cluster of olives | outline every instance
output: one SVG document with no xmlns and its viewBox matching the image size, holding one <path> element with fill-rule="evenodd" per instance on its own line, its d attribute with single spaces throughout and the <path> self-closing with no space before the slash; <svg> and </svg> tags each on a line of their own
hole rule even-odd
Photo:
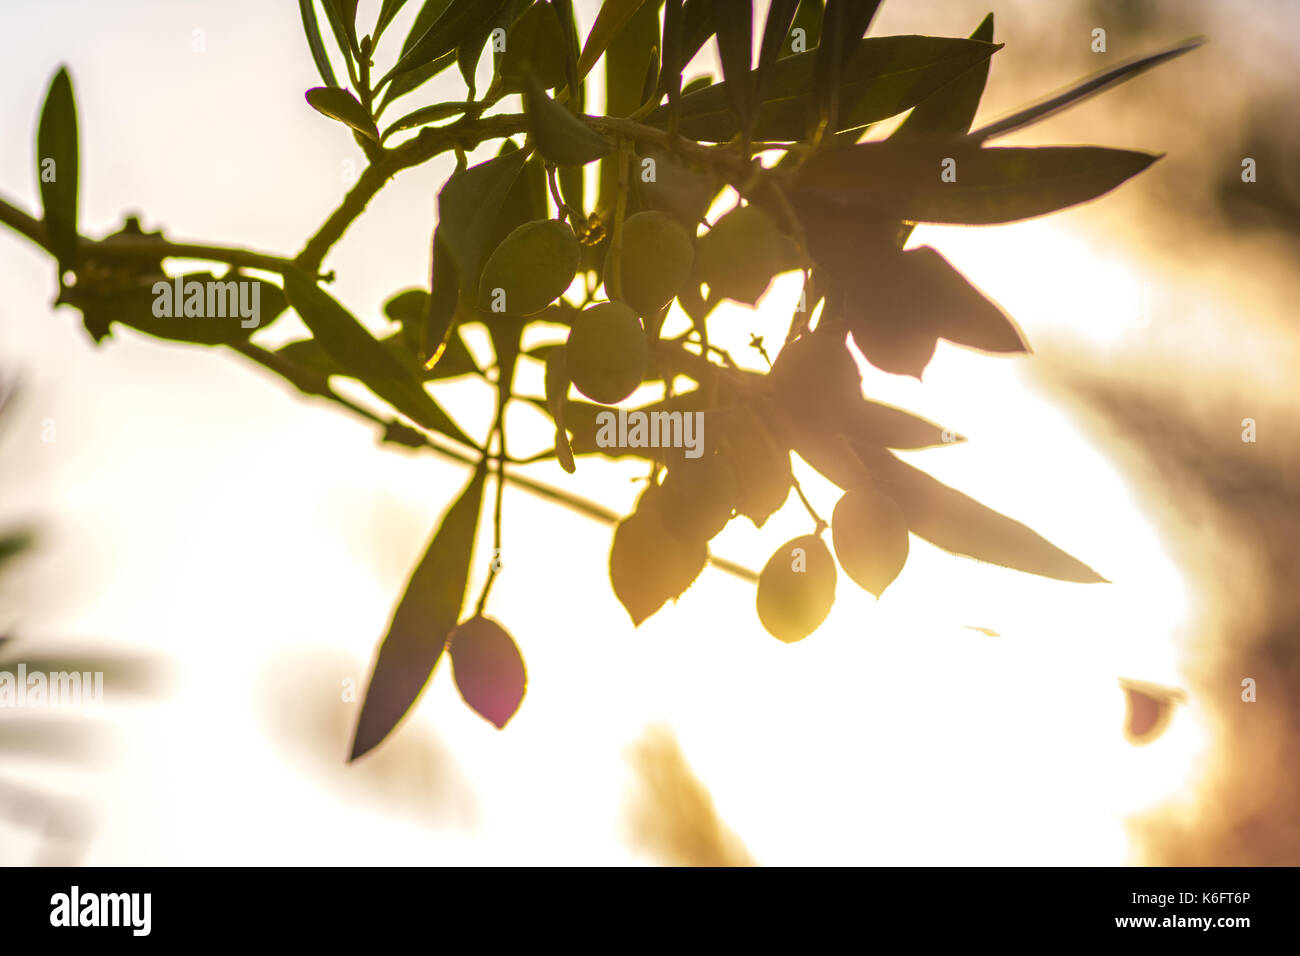
<svg viewBox="0 0 1300 956">
<path fill-rule="evenodd" d="M 771 374 L 771 398 L 705 412 L 710 442 L 706 454 L 695 461 L 667 451 L 662 481 L 650 484 L 634 511 L 616 529 L 610 557 L 611 582 L 636 625 L 689 588 L 707 562 L 707 543 L 738 513 L 760 525 L 784 503 L 793 484 L 788 445 L 774 419 L 794 428 L 826 428 L 846 403 L 861 402 L 860 377 L 842 337 L 820 331 L 803 335 L 780 351 Z M 698 241 L 670 214 L 650 209 L 627 216 L 605 256 L 605 277 L 610 300 L 588 306 L 572 317 L 567 342 L 548 356 L 547 398 L 557 423 L 557 453 L 568 471 L 573 466 L 562 421 L 568 385 L 598 404 L 613 405 L 629 397 L 643 382 L 649 357 L 647 328 L 688 284 L 706 284 L 711 298 L 757 303 L 775 274 L 798 264 L 792 247 L 765 209 L 745 204 L 724 215 Z M 539 314 L 568 288 L 582 263 L 582 245 L 565 219 L 548 219 L 521 224 L 501 242 L 482 269 L 478 300 L 480 310 L 524 316 Z M 795 538 L 777 549 L 759 575 L 756 603 L 760 621 L 771 634 L 788 643 L 805 638 L 825 620 L 835 599 L 836 561 L 818 533 Z M 855 583 L 878 597 L 900 572 L 908 553 L 908 523 L 896 503 L 866 482 L 846 492 L 835 507 L 830 528 L 839 565 Z"/>
</svg>

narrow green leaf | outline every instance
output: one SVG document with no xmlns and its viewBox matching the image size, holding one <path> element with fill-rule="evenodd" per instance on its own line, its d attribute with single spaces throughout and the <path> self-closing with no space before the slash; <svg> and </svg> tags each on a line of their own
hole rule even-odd
<svg viewBox="0 0 1300 956">
<path fill-rule="evenodd" d="M 418 109 L 395 121 L 383 131 L 380 139 L 381 143 L 395 133 L 418 127 L 465 113 L 474 104 L 466 102 L 448 102 L 429 105 Z"/>
<path fill-rule="evenodd" d="M 606 50 L 623 25 L 635 14 L 645 0 L 605 0 L 598 13 L 578 60 L 577 71 L 579 79 L 584 78 Z"/>
<path fill-rule="evenodd" d="M 374 41 L 376 45 L 388 26 L 405 4 L 406 0 L 383 0 L 373 33 Z"/>
<path fill-rule="evenodd" d="M 714 33 L 713 0 L 685 0 L 682 9 L 682 51 L 681 60 L 684 69 Z"/>
<path fill-rule="evenodd" d="M 1061 110 L 1074 105 L 1095 94 L 1134 77 L 1153 67 L 1191 51 L 1204 44 L 1205 38 L 1195 37 L 1163 51 L 1131 60 L 1096 74 L 1064 92 L 1022 110 L 971 133 L 971 139 L 978 143 L 999 136 L 1039 121 Z"/>
<path fill-rule="evenodd" d="M 40 117 L 37 136 L 37 175 L 44 214 L 44 221 L 50 249 L 58 261 L 61 273 L 73 268 L 76 261 L 78 234 L 79 145 L 76 106 L 71 81 L 66 69 L 61 67 L 50 83 Z"/>
<path fill-rule="evenodd" d="M 932 94 L 917 105 L 894 133 L 892 138 L 935 137 L 952 137 L 966 134 L 970 128 L 984 91 L 989 70 L 989 60 L 984 60 Z M 969 39 L 993 43 L 994 27 L 993 14 L 989 13 Z"/>
<path fill-rule="evenodd" d="M 347 90 L 334 87 L 319 87 L 308 90 L 305 95 L 307 102 L 320 113 L 346 125 L 374 142 L 379 142 L 378 130 L 362 104 Z"/>
<path fill-rule="evenodd" d="M 425 391 L 420 380 L 345 309 L 309 277 L 299 270 L 291 268 L 285 271 L 285 288 L 291 304 L 320 344 L 347 373 L 359 379 L 376 394 L 419 425 L 445 435 L 471 447 L 476 445 Z"/>
<path fill-rule="evenodd" d="M 713 0 L 714 30 L 716 34 L 727 94 L 740 130 L 747 135 L 753 127 L 753 90 L 757 83 L 751 73 L 753 37 L 752 19 L 753 13 L 751 0 Z"/>
<path fill-rule="evenodd" d="M 811 433 L 797 437 L 795 451 L 828 479 L 846 490 L 868 481 L 897 503 L 907 519 L 910 531 L 951 553 L 1054 579 L 1082 583 L 1105 583 L 1106 579 L 1023 524 L 1008 517 L 943 484 L 924 472 L 904 463 L 882 448 L 858 441 L 850 443 L 824 434 Z"/>
<path fill-rule="evenodd" d="M 459 334 L 454 329 L 447 338 L 441 358 L 433 369 L 427 369 L 419 358 L 417 349 L 412 348 L 404 327 L 403 331 L 394 333 L 382 339 L 380 344 L 422 381 L 444 380 L 468 374 L 480 374 L 477 366 Z M 315 338 L 291 342 L 276 350 L 276 354 L 304 368 L 323 376 L 357 377 L 341 367 L 320 344 Z"/>
<path fill-rule="evenodd" d="M 314 0 L 299 0 L 300 14 L 312 57 L 323 82 L 330 87 L 339 87 L 332 68 L 323 41 L 315 11 Z"/>
<path fill-rule="evenodd" d="M 476 290 L 483 265 L 492 250 L 489 243 L 497 216 L 526 160 L 526 154 L 518 150 L 451 174 L 438 195 L 439 230 L 453 261 L 463 288 Z"/>
<path fill-rule="evenodd" d="M 453 50 L 424 65 L 396 77 L 385 89 L 378 112 L 383 111 L 390 102 L 417 89 L 431 78 L 441 73 L 457 61 L 457 51 Z"/>
<path fill-rule="evenodd" d="M 153 285 L 97 296 L 82 306 L 88 325 L 105 329 L 116 322 L 154 337 L 191 344 L 222 345 L 245 340 L 257 331 L 270 325 L 288 306 L 283 290 L 269 282 L 246 275 L 231 274 L 219 279 L 212 273 L 191 273 L 180 276 L 163 278 Z"/>
<path fill-rule="evenodd" d="M 800 0 L 797 13 L 791 26 L 788 41 L 782 48 L 781 58 L 806 52 L 818 46 L 820 39 L 824 10 L 823 0 Z M 796 34 L 795 30 L 801 30 L 803 34 Z"/>
<path fill-rule="evenodd" d="M 682 0 L 665 0 L 658 93 L 667 96 L 671 108 L 676 108 L 681 92 L 681 75 L 684 64 L 682 59 L 683 23 Z"/>
<path fill-rule="evenodd" d="M 1097 198 L 1148 167 L 1158 156 L 1140 152 L 1092 147 L 980 148 L 974 144 L 887 140 L 828 150 L 810 158 L 800 169 L 798 191 L 866 214 L 919 222 L 986 224 L 1010 222 L 1042 215 Z M 955 172 L 955 181 L 944 181 L 944 170 Z"/>
<path fill-rule="evenodd" d="M 604 59 L 605 89 L 605 116 L 628 117 L 642 105 L 643 82 L 656 48 L 660 45 L 657 3 L 645 2 L 621 26 L 610 41 Z M 596 209 L 611 216 L 618 189 L 617 155 L 612 155 L 600 163 Z"/>
<path fill-rule="evenodd" d="M 409 48 L 404 50 L 398 61 L 379 83 L 381 85 L 401 75 L 426 65 L 450 53 L 498 16 L 509 0 L 452 0 L 433 24 Z"/>
<path fill-rule="evenodd" d="M 436 368 L 444 357 L 459 300 L 458 278 L 454 261 L 447 246 L 440 238 L 440 228 L 435 228 L 431 251 L 431 268 L 430 291 L 423 313 L 422 334 L 419 352 L 429 368 Z"/>
<path fill-rule="evenodd" d="M 814 120 L 827 122 L 829 131 L 844 128 L 836 123 L 839 113 L 853 106 L 854 90 L 841 88 L 841 79 L 846 65 L 879 6 L 879 0 L 827 0 L 822 21 L 822 35 L 818 45 L 813 88 L 818 111 Z"/>
<path fill-rule="evenodd" d="M 966 39 L 907 36 L 862 39 L 843 68 L 838 89 L 843 106 L 839 111 L 835 131 L 857 129 L 909 109 L 964 72 L 992 55 L 1000 46 Z M 760 139 L 797 141 L 806 135 L 809 117 L 816 114 L 817 105 L 813 92 L 814 71 L 817 49 L 776 60 L 765 100 L 760 105 L 754 135 Z M 681 132 L 702 141 L 721 142 L 730 139 L 738 130 L 723 82 L 681 96 Z M 645 122 L 660 127 L 666 126 L 669 114 L 666 105 L 651 112 Z"/>
<path fill-rule="evenodd" d="M 776 61 L 786 43 L 790 28 L 800 0 L 771 0 L 760 46 L 759 58 L 755 76 L 753 94 L 755 102 L 762 101 Z"/>
<path fill-rule="evenodd" d="M 553 7 L 544 0 L 536 0 L 510 26 L 498 71 L 505 89 L 514 92 L 521 92 L 526 88 L 525 76 L 530 70 L 544 89 L 559 88 L 565 81 L 565 53 L 568 43 L 563 26 Z"/>
<path fill-rule="evenodd" d="M 525 96 L 525 109 L 529 131 L 539 153 L 548 160 L 559 165 L 581 166 L 609 154 L 614 146 L 609 140 L 592 130 L 566 109 L 551 99 L 531 75 L 528 80 L 529 91 Z"/>
<path fill-rule="evenodd" d="M 338 45 L 345 57 L 354 61 L 357 56 L 357 48 L 354 25 L 356 0 L 322 0 L 327 21 Z"/>
<path fill-rule="evenodd" d="M 355 760 L 379 744 L 414 705 L 426 685 L 461 614 L 472 559 L 486 473 L 486 459 L 479 464 L 456 502 L 451 506 L 411 576 L 379 648 L 357 724 L 349 760 Z"/>
</svg>

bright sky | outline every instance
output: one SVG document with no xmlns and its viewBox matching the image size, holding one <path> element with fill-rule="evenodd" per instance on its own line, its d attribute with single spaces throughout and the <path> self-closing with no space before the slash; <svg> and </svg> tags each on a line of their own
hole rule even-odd
<svg viewBox="0 0 1300 956">
<path fill-rule="evenodd" d="M 463 472 L 448 462 L 376 448 L 370 429 L 305 402 L 229 354 L 169 345 L 121 331 L 96 350 L 69 309 L 51 314 L 52 265 L 9 232 L 0 237 L 0 350 L 29 383 L 20 424 L 6 446 L 2 518 L 38 512 L 50 534 L 32 570 L 24 633 L 103 639 L 169 654 L 178 678 L 165 700 L 115 709 L 123 733 L 98 770 L 57 780 L 98 807 L 89 863 L 618 863 L 634 861 L 622 833 L 628 747 L 651 722 L 669 723 L 725 819 L 761 863 L 1118 863 L 1126 859 L 1123 816 L 1181 789 L 1205 742 L 1196 709 L 1184 710 L 1161 741 L 1140 750 L 1124 743 L 1118 676 L 1179 684 L 1175 640 L 1187 621 L 1186 585 L 1114 466 L 1033 384 L 1031 363 L 1067 360 L 1073 348 L 1116 349 L 1149 331 L 1139 323 L 1144 276 L 1121 245 L 1090 238 L 1095 212 L 1089 209 L 993 230 L 920 228 L 913 242 L 934 244 L 1019 321 L 1039 357 L 997 360 L 943 345 L 921 384 L 866 369 L 866 394 L 916 411 L 970 436 L 967 445 L 912 454 L 911 462 L 1038 530 L 1115 582 L 1091 587 L 1052 582 L 951 557 L 914 538 L 906 571 L 878 604 L 842 577 L 833 616 L 811 639 L 786 647 L 761 631 L 750 585 L 709 570 L 682 600 L 634 631 L 607 583 L 608 528 L 508 490 L 504 565 L 488 611 L 516 636 L 529 666 L 529 692 L 519 716 L 501 733 L 462 706 L 444 663 L 385 757 L 351 769 L 341 765 L 356 705 L 339 700 L 344 680 L 363 681 L 392 604 Z M 294 252 L 344 194 L 346 162 L 361 163 L 351 136 L 307 107 L 300 94 L 317 83 L 293 3 L 7 2 L 3 13 L 0 193 L 37 210 L 32 156 L 36 115 L 50 75 L 66 62 L 75 81 L 82 134 L 82 218 L 92 235 L 113 231 L 130 210 L 171 236 Z M 392 292 L 425 283 L 435 191 L 450 161 L 401 174 L 331 255 L 338 296 L 371 324 Z M 740 518 L 713 544 L 717 553 L 758 569 L 777 546 L 808 528 L 795 498 L 759 533 Z M 788 276 L 776 282 L 757 317 L 720 314 L 739 356 L 752 329 L 778 342 L 798 290 Z M 619 508 L 631 503 L 636 468 L 581 462 L 574 487 Z M 473 430 L 488 423 L 472 383 L 445 392 Z M 805 489 L 828 514 L 835 491 L 804 471 Z M 945 33 L 968 34 L 984 8 L 954 16 Z M 449 70 L 425 101 L 461 96 Z M 886 32 L 924 29 L 894 10 Z M 41 444 L 40 421 L 54 419 L 58 441 Z M 536 471 L 546 481 L 566 482 L 557 466 Z M 362 2 L 359 22 L 372 22 L 378 3 Z M 403 36 L 415 2 L 391 30 Z"/>
</svg>

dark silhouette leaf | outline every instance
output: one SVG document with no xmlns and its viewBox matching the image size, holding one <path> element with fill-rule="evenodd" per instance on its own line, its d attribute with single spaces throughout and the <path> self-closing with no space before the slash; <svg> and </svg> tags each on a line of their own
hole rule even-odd
<svg viewBox="0 0 1300 956">
<path fill-rule="evenodd" d="M 525 153 L 515 151 L 453 173 L 438 195 L 439 231 L 454 264 L 463 288 L 476 290 L 482 266 L 491 250 L 489 243 L 497 216 L 526 160 Z"/>
<path fill-rule="evenodd" d="M 578 79 L 584 78 L 610 45 L 617 33 L 642 5 L 645 0 L 605 0 L 589 33 L 577 62 Z"/>
<path fill-rule="evenodd" d="M 519 709 L 526 691 L 527 680 L 524 662 L 512 637 L 496 621 L 480 615 L 466 621 L 456 627 L 449 641 L 448 652 L 451 658 L 454 680 L 463 699 L 474 711 L 501 730 Z"/>
<path fill-rule="evenodd" d="M 426 362 L 428 367 L 435 368 L 450 356 L 444 353 L 450 338 L 459 300 L 459 282 L 453 258 L 450 251 L 440 237 L 440 228 L 435 228 L 431 251 L 431 267 L 430 292 L 424 304 L 418 353 Z"/>
<path fill-rule="evenodd" d="M 395 121 L 382 132 L 381 141 L 385 140 L 394 133 L 405 130 L 418 127 L 462 114 L 472 108 L 472 104 L 465 102 L 449 102 L 429 105 L 416 110 Z"/>
<path fill-rule="evenodd" d="M 995 511 L 913 467 L 902 462 L 883 449 L 860 442 L 851 443 L 840 437 L 811 432 L 794 436 L 796 452 L 813 467 L 845 491 L 870 481 L 878 491 L 897 502 L 912 532 L 949 552 L 1005 567 L 1055 579 L 1083 583 L 1105 583 L 1104 578 L 1021 523 Z"/>
<path fill-rule="evenodd" d="M 755 73 L 753 95 L 755 101 L 761 103 L 777 59 L 788 44 L 789 32 L 797 9 L 799 5 L 799 0 L 772 0 L 769 7 L 760 46 L 759 57 Z"/>
<path fill-rule="evenodd" d="M 970 68 L 991 56 L 1001 46 L 966 39 L 906 36 L 861 39 L 843 67 L 838 92 L 841 103 L 834 131 L 857 129 L 909 109 Z M 817 49 L 777 60 L 755 126 L 754 137 L 766 140 L 798 140 L 805 135 L 810 116 L 815 115 L 817 106 L 812 89 Z M 681 132 L 703 141 L 724 142 L 739 130 L 731 111 L 725 82 L 681 96 Z M 661 127 L 667 124 L 668 110 L 663 105 L 650 113 L 645 122 Z"/>
<path fill-rule="evenodd" d="M 426 369 L 410 346 L 405 332 L 394 333 L 381 340 L 381 344 L 400 362 L 410 369 L 411 374 L 427 381 L 446 379 L 479 372 L 472 357 L 459 334 L 453 330 L 448 336 L 442 356 L 432 369 Z M 343 369 L 315 339 L 307 339 L 289 343 L 276 351 L 278 355 L 299 365 L 326 376 L 336 375 L 356 378 L 355 374 Z"/>
<path fill-rule="evenodd" d="M 658 94 L 667 96 L 670 104 L 676 104 L 681 94 L 681 73 L 684 66 L 682 45 L 683 41 L 683 17 L 682 0 L 665 0 L 664 9 L 662 45 L 660 62 Z"/>
<path fill-rule="evenodd" d="M 74 268 L 77 254 L 79 151 L 76 105 L 70 78 L 65 68 L 61 68 L 51 81 L 42 109 L 37 132 L 37 174 L 49 247 L 56 258 L 61 272 Z"/>
<path fill-rule="evenodd" d="M 800 0 L 787 40 L 783 45 L 780 58 L 812 50 L 819 45 L 824 12 L 824 0 Z M 801 38 L 802 49 L 794 49 L 795 29 L 804 31 Z"/>
<path fill-rule="evenodd" d="M 544 384 L 546 408 L 550 411 L 556 427 L 555 442 L 555 454 L 563 469 L 570 474 L 575 473 L 576 467 L 565 424 L 570 383 L 566 366 L 565 345 L 556 345 L 545 357 L 545 367 Z"/>
<path fill-rule="evenodd" d="M 300 13 L 304 30 L 312 57 L 323 82 L 330 87 L 339 87 L 324 45 L 314 7 L 314 0 L 299 0 Z"/>
<path fill-rule="evenodd" d="M 548 160 L 559 165 L 579 166 L 593 161 L 611 152 L 614 144 L 588 127 L 573 114 L 550 98 L 531 76 L 528 81 L 529 91 L 524 98 L 529 130 L 539 153 Z"/>
<path fill-rule="evenodd" d="M 960 75 L 919 103 L 894 133 L 892 138 L 939 137 L 953 137 L 966 134 L 972 123 L 985 87 L 989 70 L 989 60 L 984 60 Z M 989 13 L 972 34 L 970 39 L 989 43 L 993 43 L 994 27 L 993 14 Z"/>
<path fill-rule="evenodd" d="M 397 62 L 381 81 L 380 85 L 411 71 L 427 65 L 449 54 L 453 54 L 459 46 L 496 18 L 510 0 L 452 0 L 437 18 L 409 48 L 405 48 Z M 420 25 L 418 16 L 412 31 L 412 36 Z"/>
<path fill-rule="evenodd" d="M 1197 48 L 1205 42 L 1204 38 L 1196 37 L 1163 51 L 1128 61 L 1110 69 L 1098 73 L 1063 92 L 970 133 L 972 141 L 980 142 L 1007 133 L 1039 121 L 1063 109 L 1076 104 L 1097 93 L 1130 79 L 1151 68 Z"/>
<path fill-rule="evenodd" d="M 544 89 L 560 87 L 565 81 L 565 53 L 567 42 L 564 29 L 554 9 L 546 0 L 538 0 L 525 9 L 510 27 L 498 71 L 506 90 L 524 92 L 526 75 L 530 70 Z"/>
<path fill-rule="evenodd" d="M 286 290 L 291 304 L 323 348 L 350 375 L 359 379 L 376 394 L 418 424 L 472 447 L 474 443 L 424 390 L 421 381 L 344 308 L 300 270 L 291 268 L 285 271 Z"/>
<path fill-rule="evenodd" d="M 357 0 L 322 0 L 327 20 L 338 44 L 344 55 L 356 59 L 358 54 L 355 30 L 355 16 Z"/>
<path fill-rule="evenodd" d="M 453 50 L 422 66 L 397 76 L 385 89 L 380 105 L 380 111 L 386 108 L 388 103 L 416 89 L 433 77 L 439 74 L 452 65 L 457 59 L 457 51 Z"/>
<path fill-rule="evenodd" d="M 87 327 L 108 334 L 111 324 L 116 322 L 154 337 L 190 344 L 221 345 L 246 340 L 259 329 L 266 327 L 287 308 L 285 293 L 271 282 L 234 273 L 218 279 L 213 273 L 193 273 L 162 279 L 150 286 L 138 286 L 81 300 L 75 293 L 64 298 L 83 310 Z M 251 315 L 241 316 L 241 303 Z"/>
<path fill-rule="evenodd" d="M 654 53 L 660 42 L 657 3 L 642 3 L 614 35 L 604 58 L 605 88 L 605 115 L 617 117 L 628 117 L 642 105 L 642 92 L 644 80 L 651 63 L 655 60 Z M 607 223 L 612 221 L 618 190 L 617 155 L 611 155 L 600 163 L 597 199 L 597 209 L 603 213 Z"/>
<path fill-rule="evenodd" d="M 349 761 L 364 755 L 384 739 L 417 701 L 436 665 L 460 615 L 471 564 L 486 472 L 486 460 L 480 463 L 456 502 L 450 507 L 411 576 L 379 648 L 357 724 Z"/>
<path fill-rule="evenodd" d="M 879 6 L 879 0 L 826 0 L 814 71 L 813 90 L 817 111 L 811 118 L 820 122 L 828 122 L 828 131 L 846 128 L 835 123 L 840 112 L 852 106 L 853 91 L 847 80 L 846 66 Z"/>
<path fill-rule="evenodd" d="M 362 104 L 347 90 L 329 86 L 309 89 L 305 95 L 307 102 L 319 112 L 346 125 L 375 142 L 379 140 L 378 130 Z"/>
<path fill-rule="evenodd" d="M 407 0 L 383 0 L 373 33 L 375 43 L 377 44 L 379 39 L 404 5 Z"/>
<path fill-rule="evenodd" d="M 742 132 L 747 135 L 753 124 L 753 91 L 757 82 L 752 74 L 752 0 L 713 0 L 714 31 L 717 36 L 719 53 L 725 80 L 725 87 L 732 111 Z"/>
<path fill-rule="evenodd" d="M 1010 222 L 1043 215 L 1099 197 L 1148 167 L 1160 156 L 1140 152 L 1096 147 L 982 148 L 971 144 L 892 139 L 827 150 L 810 158 L 800 169 L 798 189 L 802 194 L 835 202 L 864 214 L 922 222 L 985 224 Z M 946 168 L 955 171 L 955 182 L 940 178 Z"/>
</svg>

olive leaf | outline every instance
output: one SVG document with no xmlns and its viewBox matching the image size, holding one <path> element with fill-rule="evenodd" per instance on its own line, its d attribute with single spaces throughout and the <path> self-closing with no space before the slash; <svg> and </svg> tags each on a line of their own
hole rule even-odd
<svg viewBox="0 0 1300 956">
<path fill-rule="evenodd" d="M 376 143 L 379 141 L 379 133 L 373 121 L 362 104 L 347 90 L 328 86 L 309 89 L 304 95 L 309 105 L 324 115 L 344 124 Z"/>
<path fill-rule="evenodd" d="M 384 141 L 394 133 L 421 126 L 465 113 L 474 107 L 470 102 L 449 102 L 429 105 L 418 109 L 393 122 L 383 131 L 380 141 Z"/>
<path fill-rule="evenodd" d="M 669 601 L 678 599 L 700 574 L 709 559 L 705 542 L 684 539 L 667 528 L 660 513 L 643 499 L 643 506 L 620 522 L 614 532 L 609 561 L 610 577 L 613 591 L 637 627 Z"/>
<path fill-rule="evenodd" d="M 657 4 L 647 1 L 638 7 L 615 33 L 604 58 L 605 88 L 605 115 L 622 118 L 631 115 L 642 105 L 644 79 L 654 58 L 654 50 L 660 45 Z M 619 181 L 616 155 L 611 155 L 600 163 L 597 209 L 611 217 L 617 200 Z"/>
<path fill-rule="evenodd" d="M 459 46 L 496 18 L 510 0 L 452 0 L 451 4 L 445 4 L 439 15 L 415 41 L 404 48 L 397 62 L 379 82 L 380 86 L 404 74 L 428 65 L 456 51 Z M 424 14 L 423 9 L 412 29 L 411 37 L 415 35 Z"/>
<path fill-rule="evenodd" d="M 285 270 L 285 290 L 292 306 L 320 344 L 347 374 L 357 378 L 396 409 L 420 425 L 443 434 L 471 447 L 476 445 L 425 391 L 419 378 L 387 349 L 354 317 L 309 277 L 296 268 Z"/>
<path fill-rule="evenodd" d="M 577 62 L 577 74 L 579 79 L 584 78 L 606 50 L 624 24 L 633 16 L 642 5 L 645 0 L 605 0 L 598 13 Z"/>
<path fill-rule="evenodd" d="M 522 93 L 526 87 L 526 75 L 530 70 L 544 89 L 556 88 L 565 82 L 565 54 L 567 41 L 563 26 L 554 8 L 545 0 L 538 0 L 526 8 L 522 14 L 510 25 L 498 72 L 505 90 Z"/>
<path fill-rule="evenodd" d="M 556 427 L 555 440 L 555 454 L 563 469 L 572 475 L 576 469 L 572 450 L 565 427 L 567 399 L 570 383 L 566 367 L 565 346 L 561 344 L 551 348 L 545 356 L 544 388 L 545 396 L 545 405 L 551 414 Z"/>
<path fill-rule="evenodd" d="M 1160 156 L 1136 151 L 1090 147 L 982 148 L 974 144 L 892 139 L 826 150 L 808 159 L 798 171 L 798 193 L 838 203 L 859 213 L 918 222 L 988 224 L 1012 222 L 1046 214 L 1099 197 L 1151 165 Z M 942 173 L 949 168 L 956 178 L 946 182 Z"/>
<path fill-rule="evenodd" d="M 354 760 L 379 745 L 414 704 L 427 683 L 460 616 L 469 575 L 486 474 L 486 459 L 481 461 L 455 503 L 450 507 L 412 574 L 394 612 L 376 658 L 356 726 L 349 760 Z"/>
<path fill-rule="evenodd" d="M 1104 583 L 1106 579 L 1026 526 L 982 504 L 913 467 L 900 461 L 885 449 L 821 433 L 808 432 L 795 436 L 795 450 L 806 462 L 845 491 L 867 482 L 897 503 L 913 533 L 954 554 L 1053 579 L 1081 583 Z"/>
<path fill-rule="evenodd" d="M 71 81 L 66 69 L 61 67 L 50 83 L 39 120 L 37 136 L 37 173 L 49 249 L 56 257 L 61 272 L 73 268 L 76 262 L 78 239 L 78 210 L 79 154 L 77 112 Z"/>
<path fill-rule="evenodd" d="M 515 151 L 453 173 L 446 182 L 438 196 L 438 229 L 457 271 L 463 288 L 476 290 L 482 266 L 491 250 L 489 243 L 498 214 L 528 157 L 521 151 Z"/>
<path fill-rule="evenodd" d="M 329 87 L 339 87 L 332 68 L 323 41 L 315 11 L 314 0 L 299 0 L 300 14 L 312 58 L 323 81 Z"/>
<path fill-rule="evenodd" d="M 760 44 L 759 58 L 754 78 L 754 86 L 752 94 L 756 102 L 761 102 L 777 60 L 787 42 L 788 34 L 801 0 L 772 0 L 769 7 Z"/>
<path fill-rule="evenodd" d="M 1078 103 L 1089 97 L 1134 77 L 1153 67 L 1191 51 L 1204 44 L 1205 38 L 1195 37 L 1160 52 L 1133 59 L 1107 70 L 1097 73 L 1064 92 L 1021 110 L 970 133 L 971 140 L 979 142 L 1022 128 Z"/>
<path fill-rule="evenodd" d="M 549 97 L 531 74 L 526 81 L 528 91 L 525 96 L 525 110 L 529 131 L 540 154 L 548 160 L 558 165 L 582 166 L 612 152 L 613 145 L 609 140 L 592 130 L 570 112 Z"/>
<path fill-rule="evenodd" d="M 422 312 L 421 333 L 417 353 L 426 360 L 428 367 L 435 369 L 453 357 L 445 351 L 449 342 L 460 342 L 459 336 L 450 336 L 459 301 L 459 280 L 454 261 L 449 249 L 441 237 L 440 227 L 435 229 L 432 241 L 430 291 L 426 298 Z"/>
<path fill-rule="evenodd" d="M 268 281 L 231 272 L 220 279 L 211 273 L 196 273 L 160 278 L 157 283 L 132 287 L 82 298 L 75 290 L 68 290 L 62 299 L 82 309 L 84 324 L 97 341 L 110 333 L 112 323 L 118 323 L 153 337 L 190 344 L 216 346 L 247 340 L 253 333 L 271 324 L 288 307 L 284 291 Z M 245 317 L 240 315 L 241 283 L 245 285 L 242 295 L 246 304 L 257 303 L 256 314 Z M 199 300 L 192 300 L 202 314 L 186 314 L 185 303 L 195 294 Z M 186 283 L 199 283 L 198 288 L 186 289 Z M 175 294 L 178 282 L 181 294 Z"/>
<path fill-rule="evenodd" d="M 741 132 L 747 136 L 753 125 L 753 91 L 757 84 L 751 72 L 752 44 L 752 21 L 753 13 L 751 0 L 713 0 L 714 31 L 717 37 L 719 53 L 731 108 Z"/>
<path fill-rule="evenodd" d="M 808 117 L 813 122 L 825 119 L 833 130 L 848 127 L 835 124 L 838 115 L 852 106 L 856 93 L 847 81 L 846 65 L 879 6 L 879 0 L 827 0 L 822 18 L 821 35 L 817 49 L 813 80 L 813 97 L 817 110 Z"/>
<path fill-rule="evenodd" d="M 355 31 L 355 17 L 357 0 L 323 0 L 323 6 L 332 31 L 341 50 L 345 56 L 355 59 L 359 57 Z"/>
<path fill-rule="evenodd" d="M 966 39 L 911 36 L 898 36 L 861 39 L 842 69 L 838 92 L 841 103 L 834 131 L 857 129 L 905 111 L 981 61 L 987 60 L 1001 46 Z M 797 140 L 804 136 L 810 118 L 817 110 L 813 87 L 817 49 L 776 60 L 755 126 L 754 137 L 766 140 Z M 739 132 L 723 82 L 682 96 L 680 103 L 680 127 L 683 133 L 703 141 L 724 142 Z M 646 123 L 662 127 L 667 124 L 668 108 L 661 105 L 647 116 Z"/>
<path fill-rule="evenodd" d="M 383 0 L 373 33 L 374 40 L 376 44 L 388 26 L 404 6 L 406 0 Z"/>
<path fill-rule="evenodd" d="M 895 131 L 892 138 L 939 137 L 952 137 L 966 134 L 970 128 L 986 85 L 990 61 L 985 59 L 921 101 Z M 993 13 L 989 13 L 971 35 L 970 39 L 989 43 L 993 43 L 994 29 Z"/>
</svg>

